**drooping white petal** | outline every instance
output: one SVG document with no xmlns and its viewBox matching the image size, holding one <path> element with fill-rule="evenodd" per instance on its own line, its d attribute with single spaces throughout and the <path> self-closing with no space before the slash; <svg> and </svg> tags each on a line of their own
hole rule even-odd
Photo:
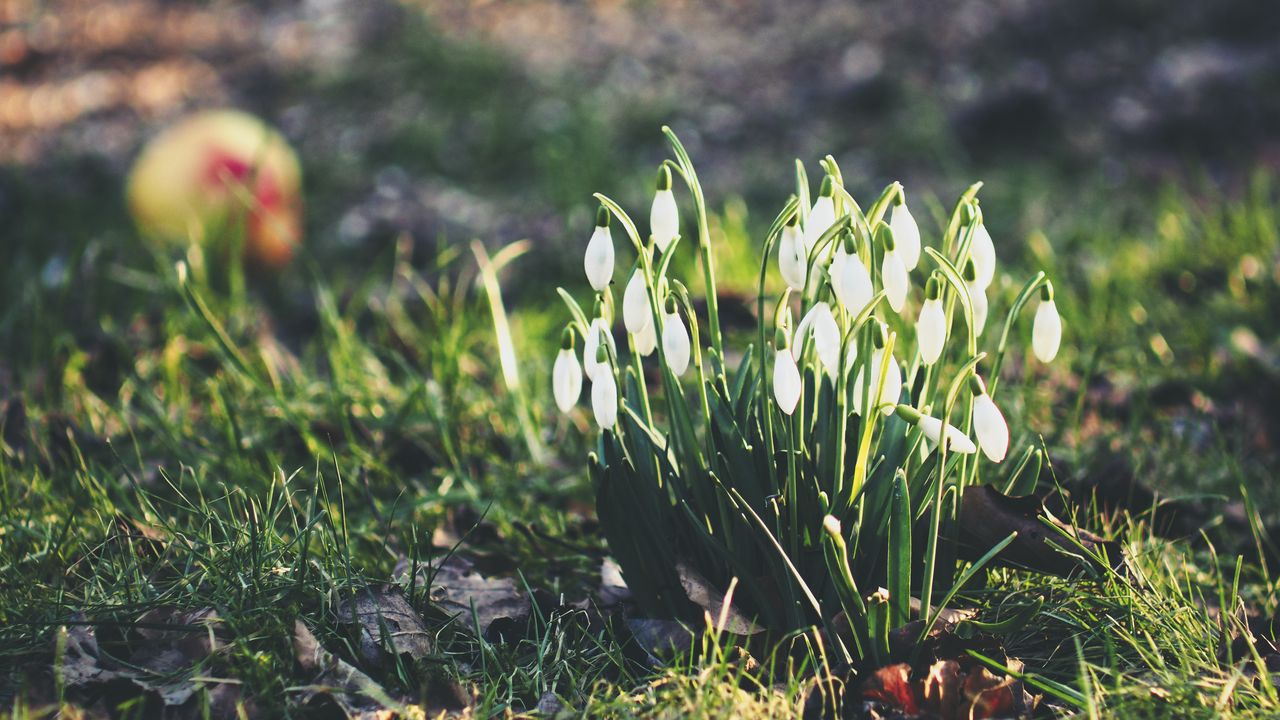
<svg viewBox="0 0 1280 720">
<path fill-rule="evenodd" d="M 803 291 L 807 276 L 807 257 L 801 232 L 796 226 L 788 225 L 783 228 L 779 242 L 779 267 L 784 280 L 793 290 Z"/>
<path fill-rule="evenodd" d="M 792 348 L 792 357 L 798 362 L 806 338 L 812 333 L 814 340 L 814 348 L 825 370 L 833 376 L 838 369 L 841 340 L 839 327 L 828 303 L 819 301 L 806 314 L 797 328 Z"/>
<path fill-rule="evenodd" d="M 615 254 L 610 229 L 606 226 L 596 226 L 587 247 L 584 257 L 584 267 L 588 280 L 595 291 L 601 292 L 608 286 L 613 274 L 615 261 Z"/>
<path fill-rule="evenodd" d="M 946 430 L 948 451 L 963 454 L 973 454 L 978 450 L 972 440 L 957 428 L 948 423 Z M 921 417 L 917 424 L 932 446 L 937 447 L 942 433 L 942 420 L 926 415 Z"/>
<path fill-rule="evenodd" d="M 587 378 L 594 381 L 597 366 L 606 365 L 597 360 L 600 338 L 603 337 L 610 348 L 617 350 L 608 326 L 603 318 L 595 318 L 588 329 L 584 343 L 583 366 Z"/>
<path fill-rule="evenodd" d="M 568 413 L 577 402 L 581 392 L 583 380 L 583 372 L 577 360 L 575 351 L 570 348 L 564 348 L 559 351 L 553 367 L 553 392 L 557 405 L 562 412 Z"/>
<path fill-rule="evenodd" d="M 667 313 L 664 319 L 662 336 L 663 348 L 667 364 L 674 374 L 678 376 L 683 375 L 687 370 L 690 362 L 691 350 L 690 338 L 687 330 L 679 313 Z"/>
<path fill-rule="evenodd" d="M 892 311 L 900 313 L 904 307 L 909 287 L 909 279 L 906 268 L 896 250 L 885 252 L 882 264 L 882 280 L 886 294 L 886 299 Z"/>
<path fill-rule="evenodd" d="M 920 232 L 916 222 L 904 202 L 893 206 L 891 213 L 890 225 L 896 244 L 896 250 L 899 254 L 905 267 L 908 271 L 913 270 L 917 267 L 921 253 L 921 245 Z"/>
<path fill-rule="evenodd" d="M 979 223 L 975 230 L 970 252 L 974 265 L 976 282 L 981 288 L 986 289 L 993 283 L 997 262 L 996 253 L 992 238 L 984 224 Z"/>
<path fill-rule="evenodd" d="M 806 252 L 811 251 L 816 242 L 835 222 L 834 202 L 831 196 L 819 196 L 815 201 L 806 221 L 804 229 L 804 244 Z"/>
<path fill-rule="evenodd" d="M 650 213 L 650 227 L 653 238 L 659 250 L 665 253 L 677 236 L 679 231 L 678 211 L 674 195 L 670 189 L 656 191 Z"/>
<path fill-rule="evenodd" d="M 871 390 L 871 402 L 878 403 L 882 413 L 887 416 L 893 413 L 902 391 L 902 380 L 901 369 L 891 357 L 886 370 L 882 375 L 881 368 L 884 357 L 883 349 L 876 349 L 873 353 L 871 361 L 872 370 L 879 381 L 879 395 L 877 399 L 875 386 Z M 862 415 L 863 396 L 867 389 L 864 383 L 864 369 L 860 368 L 854 380 L 853 413 Z"/>
<path fill-rule="evenodd" d="M 873 284 L 867 268 L 857 254 L 845 254 L 843 248 L 838 250 L 832 265 L 832 286 L 838 300 L 850 314 L 855 316 L 862 311 L 871 300 L 874 294 Z"/>
<path fill-rule="evenodd" d="M 985 290 L 975 282 L 966 282 L 973 308 L 974 320 L 974 328 L 975 336 L 981 336 L 984 331 L 989 309 L 988 301 Z"/>
<path fill-rule="evenodd" d="M 1061 343 L 1062 326 L 1060 317 L 1056 309 L 1056 303 L 1052 300 L 1042 300 L 1038 308 L 1034 319 L 1032 335 L 1032 342 L 1033 350 L 1038 359 L 1046 363 L 1050 362 L 1055 358 Z"/>
<path fill-rule="evenodd" d="M 773 388 L 775 399 L 783 412 L 789 416 L 794 412 L 802 393 L 802 382 L 797 366 L 790 352 L 784 349 L 780 349 L 775 352 L 773 379 Z"/>
<path fill-rule="evenodd" d="M 980 448 L 990 461 L 998 463 L 1004 459 L 1007 453 L 1009 442 L 1009 429 L 1002 413 L 988 394 L 983 393 L 974 397 L 972 415 L 974 431 Z"/>
<path fill-rule="evenodd" d="M 647 326 L 652 324 L 652 315 L 647 288 L 643 272 L 640 268 L 636 268 L 631 277 L 624 292 L 623 303 L 623 318 L 627 333 L 638 334 Z"/>
<path fill-rule="evenodd" d="M 658 332 L 651 321 L 640 332 L 633 335 L 635 344 L 636 351 L 642 356 L 646 357 L 652 354 L 656 349 L 658 341 Z"/>
<path fill-rule="evenodd" d="M 592 382 L 591 394 L 592 410 L 597 423 L 602 428 L 612 428 L 616 423 L 618 408 L 617 386 L 612 369 L 606 362 L 599 370 Z"/>
<path fill-rule="evenodd" d="M 928 365 L 934 364 L 940 356 L 945 345 L 946 335 L 946 323 L 945 314 L 940 298 L 925 299 L 917 320 L 917 339 L 922 361 Z"/>
</svg>

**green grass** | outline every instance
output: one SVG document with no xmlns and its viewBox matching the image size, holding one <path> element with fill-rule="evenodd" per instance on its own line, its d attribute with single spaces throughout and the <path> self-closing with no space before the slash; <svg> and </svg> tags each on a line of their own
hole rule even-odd
<svg viewBox="0 0 1280 720">
<path fill-rule="evenodd" d="M 70 301 L 71 286 L 28 285 L 27 318 L 7 317 L 6 342 L 18 347 L 17 328 L 31 328 L 30 353 L 9 355 L 0 486 L 0 661 L 17 715 L 42 714 L 58 696 L 49 671 L 57 661 L 56 629 L 80 618 L 96 625 L 108 652 L 130 647 L 129 626 L 153 607 L 214 608 L 226 623 L 227 650 L 201 661 L 196 677 L 238 679 L 259 710 L 284 714 L 307 674 L 295 664 L 291 638 L 294 620 L 306 621 L 328 649 L 358 663 L 358 649 L 335 609 L 360 589 L 390 580 L 398 561 L 426 563 L 435 554 L 430 537 L 459 506 L 481 511 L 496 528 L 469 551 L 495 555 L 497 569 L 547 594 L 580 600 L 595 587 L 602 545 L 591 523 L 584 463 L 586 417 L 557 418 L 546 379 L 556 335 L 555 305 L 510 308 L 531 417 L 552 456 L 546 464 L 533 462 L 501 375 L 489 311 L 469 255 L 413 260 L 401 252 L 358 274 L 327 275 L 317 265 L 293 270 L 315 312 L 307 319 L 276 325 L 277 308 L 259 283 L 234 296 L 193 271 L 186 291 L 169 262 L 136 250 L 80 260 L 78 296 L 113 298 L 94 313 Z M 1278 508 L 1266 480 L 1271 456 L 1248 444 L 1248 434 L 1190 406 L 1172 411 L 1145 399 L 1159 383 L 1182 382 L 1213 398 L 1275 382 L 1254 360 L 1220 353 L 1236 325 L 1272 339 L 1275 278 L 1268 272 L 1235 284 L 1229 276 L 1247 254 L 1271 268 L 1276 251 L 1274 194 L 1261 178 L 1247 197 L 1194 202 L 1190 194 L 1165 195 L 1150 227 L 1113 231 L 1090 220 L 1057 249 L 1055 269 L 1074 370 L 1011 403 L 1009 412 L 1045 434 L 1051 451 L 1081 468 L 1114 444 L 1163 490 L 1237 496 L 1243 484 L 1269 520 Z M 1275 579 L 1246 541 L 1234 546 L 1242 555 L 1239 586 L 1234 586 L 1236 556 L 1215 557 L 1203 543 L 1155 539 L 1142 520 L 1082 518 L 1125 537 L 1138 579 L 1102 576 L 1077 582 L 1049 581 L 998 569 L 969 598 L 993 622 L 1010 592 L 1045 598 L 1044 612 L 1003 641 L 1029 672 L 1082 694 L 1087 712 L 1119 717 L 1269 717 L 1278 703 L 1251 655 L 1223 655 L 1224 627 L 1205 609 L 1239 597 L 1264 615 L 1276 610 Z M 366 670 L 388 691 L 416 698 L 443 678 L 460 678 L 479 700 L 478 714 L 531 708 L 551 692 L 576 714 L 595 715 L 793 715 L 807 693 L 803 676 L 763 689 L 737 677 L 739 665 L 712 655 L 656 671 L 643 664 L 618 624 L 552 602 L 524 638 L 490 642 L 450 623 L 419 584 L 409 598 L 439 638 L 433 656 Z M 1079 376 L 1121 378 L 1129 392 L 1127 418 L 1097 417 L 1087 433 L 1080 418 L 1100 414 L 1088 394 L 1077 404 Z M 1160 278 L 1212 273 L 1219 267 L 1229 277 L 1208 291 L 1170 295 Z M 717 222 L 724 243 L 745 243 L 751 224 L 731 211 Z M 1143 339 L 1159 332 L 1180 361 L 1166 363 Z M 1088 251 L 1106 237 L 1119 237 L 1106 266 Z M 1204 423 L 1211 440 L 1188 439 L 1178 418 Z M 1144 306 L 1147 322 L 1134 326 L 1114 309 Z"/>
</svg>

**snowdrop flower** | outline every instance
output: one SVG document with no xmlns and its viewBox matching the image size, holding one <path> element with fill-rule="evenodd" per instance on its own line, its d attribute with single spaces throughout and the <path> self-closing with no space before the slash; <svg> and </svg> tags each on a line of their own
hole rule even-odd
<svg viewBox="0 0 1280 720">
<path fill-rule="evenodd" d="M 601 364 L 596 360 L 602 341 L 606 344 L 616 353 L 616 349 L 608 323 L 602 315 L 603 310 L 601 309 L 591 323 L 588 329 L 584 343 L 584 350 L 583 361 L 584 371 L 588 379 L 594 381 L 597 369 Z"/>
<path fill-rule="evenodd" d="M 943 434 L 943 424 L 941 420 L 932 416 L 924 415 L 918 410 L 908 405 L 900 404 L 895 408 L 898 416 L 920 428 L 922 432 L 932 447 L 937 447 Z M 947 424 L 945 428 L 947 443 L 947 449 L 951 452 L 963 454 L 972 454 L 976 452 L 977 448 L 970 438 L 953 425 Z"/>
<path fill-rule="evenodd" d="M 804 244 L 806 253 L 812 250 L 816 242 L 831 226 L 836 221 L 834 205 L 834 179 L 828 175 L 823 178 L 818 197 L 811 208 L 804 227 Z"/>
<path fill-rule="evenodd" d="M 886 298 L 891 309 L 896 313 L 900 313 L 904 306 L 909 288 L 909 279 L 906 268 L 901 258 L 897 253 L 894 233 L 888 225 L 881 222 L 877 227 L 877 235 L 885 249 L 881 270 L 883 286 L 886 292 Z"/>
<path fill-rule="evenodd" d="M 916 222 L 906 205 L 904 195 L 900 190 L 895 199 L 890 218 L 890 226 L 897 242 L 899 255 L 904 265 L 908 271 L 914 270 L 918 265 L 921 253 L 920 231 Z"/>
<path fill-rule="evenodd" d="M 665 253 L 678 236 L 679 230 L 679 222 L 677 205 L 671 188 L 672 184 L 671 174 L 668 166 L 664 165 L 659 170 L 656 187 L 656 191 L 650 213 L 650 223 L 651 235 L 659 250 Z"/>
<path fill-rule="evenodd" d="M 567 327 L 562 336 L 562 346 L 553 365 L 553 392 L 557 405 L 562 412 L 568 413 L 576 403 L 580 395 L 583 381 L 583 373 L 575 352 L 575 336 L 571 327 Z"/>
<path fill-rule="evenodd" d="M 985 289 L 977 281 L 975 264 L 973 260 L 969 259 L 966 264 L 963 276 L 971 300 L 973 315 L 974 333 L 975 337 L 981 336 L 984 330 L 989 310 L 989 305 Z"/>
<path fill-rule="evenodd" d="M 980 211 L 974 205 L 973 222 L 977 223 L 970 248 L 970 255 L 975 265 L 977 284 L 984 289 L 990 287 L 994 278 L 997 260 L 993 241 L 985 225 Z"/>
<path fill-rule="evenodd" d="M 675 298 L 669 296 L 666 302 L 665 315 L 662 334 L 663 348 L 667 365 L 675 375 L 679 376 L 684 374 L 687 370 L 690 362 L 691 348 L 690 337 L 677 308 Z"/>
<path fill-rule="evenodd" d="M 800 398 L 802 389 L 802 380 L 797 366 L 789 348 L 789 341 L 785 328 L 779 328 L 775 338 L 776 349 L 774 358 L 773 389 L 775 399 L 783 413 L 787 415 L 793 414 Z"/>
<path fill-rule="evenodd" d="M 647 287 L 642 269 L 638 266 L 633 273 L 625 289 L 623 299 L 623 315 L 624 325 L 628 333 L 637 335 L 653 322 Z"/>
<path fill-rule="evenodd" d="M 604 348 L 600 347 L 597 352 L 596 358 L 598 371 L 592 380 L 591 399 L 593 414 L 598 425 L 603 429 L 612 428 L 616 423 L 618 408 L 617 386 L 612 368 L 609 363 L 609 357 Z"/>
<path fill-rule="evenodd" d="M 799 216 L 793 216 L 792 220 L 782 229 L 779 241 L 779 267 L 784 281 L 794 290 L 803 292 L 807 276 L 807 256 L 802 232 L 797 224 Z"/>
<path fill-rule="evenodd" d="M 856 247 L 852 231 L 847 230 L 842 234 L 840 246 L 837 250 L 830 267 L 831 284 L 837 299 L 850 315 L 855 316 L 862 311 L 871 300 L 874 294 L 872 280 L 866 267 L 856 253 Z"/>
<path fill-rule="evenodd" d="M 588 244 L 584 257 L 584 267 L 588 280 L 595 291 L 602 292 L 610 283 L 614 270 L 615 256 L 610 227 L 610 214 L 607 208 L 601 206 L 598 211 L 595 229 Z"/>
<path fill-rule="evenodd" d="M 640 332 L 633 335 L 636 353 L 637 351 L 642 357 L 646 357 L 652 354 L 656 349 L 658 341 L 658 334 L 654 325 L 651 321 Z"/>
<path fill-rule="evenodd" d="M 1038 307 L 1033 323 L 1032 340 L 1033 350 L 1038 359 L 1046 363 L 1050 362 L 1055 358 L 1061 343 L 1062 326 L 1060 317 L 1056 309 L 1052 284 L 1047 281 L 1041 290 L 1041 301 Z"/>
<path fill-rule="evenodd" d="M 839 367 L 839 358 L 841 346 L 841 334 L 829 304 L 825 302 L 819 302 L 814 305 L 805 316 L 797 328 L 795 340 L 791 349 L 793 359 L 799 361 L 806 338 L 811 332 L 814 338 L 814 348 L 825 370 L 834 376 Z"/>
<path fill-rule="evenodd" d="M 1006 456 L 1009 444 L 1009 431 L 1007 423 L 1002 413 L 987 392 L 984 382 L 975 375 L 969 380 L 974 397 L 972 407 L 972 424 L 979 446 L 988 459 L 995 463 L 1001 462 Z"/>
<path fill-rule="evenodd" d="M 944 347 L 947 331 L 945 313 L 940 300 L 940 282 L 935 273 L 926 283 L 925 294 L 926 298 L 923 304 L 917 320 L 917 339 L 923 363 L 931 366 L 938 360 Z"/>
<path fill-rule="evenodd" d="M 873 332 L 874 346 L 870 364 L 872 372 L 878 382 L 870 389 L 870 402 L 877 403 L 883 415 L 891 415 L 894 411 L 894 405 L 901 395 L 903 385 L 902 380 L 901 369 L 896 360 L 890 355 L 886 368 L 884 349 L 886 342 L 886 333 L 884 324 L 878 324 Z M 863 396 L 868 392 L 865 382 L 865 366 L 859 369 L 854 382 L 853 413 L 862 415 Z"/>
</svg>

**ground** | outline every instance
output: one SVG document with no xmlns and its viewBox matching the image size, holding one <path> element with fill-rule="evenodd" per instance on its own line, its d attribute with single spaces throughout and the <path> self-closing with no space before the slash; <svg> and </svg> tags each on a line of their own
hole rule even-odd
<svg viewBox="0 0 1280 720">
<path fill-rule="evenodd" d="M 596 523 L 585 459 L 594 431 L 587 412 L 561 417 L 550 400 L 549 368 L 564 319 L 555 285 L 585 296 L 579 263 L 598 189 L 642 213 L 668 121 L 687 139 L 708 191 L 728 302 L 751 292 L 760 237 L 790 188 L 794 160 L 836 155 L 859 199 L 900 178 L 928 235 L 967 182 L 978 179 L 1007 274 L 997 308 L 1017 292 L 1013 279 L 1042 266 L 1055 281 L 1067 330 L 1063 357 L 1049 369 L 1011 361 L 1007 376 L 1028 382 L 1006 408 L 1018 443 L 1042 437 L 1053 461 L 1040 486 L 1055 511 L 1123 544 L 1130 573 L 1054 579 L 999 568 L 960 602 L 996 622 L 1009 598 L 1043 598 L 1043 612 L 998 640 L 1027 669 L 1045 714 L 1133 717 L 1267 717 L 1276 714 L 1274 527 L 1280 506 L 1273 484 L 1280 389 L 1280 237 L 1277 219 L 1274 12 L 1247 2 L 1164 14 L 1148 4 L 1007 3 L 935 13 L 912 1 L 881 10 L 745 2 L 728 16 L 692 3 L 420 3 L 162 3 L 66 3 L 51 26 L 25 25 L 26 2 L 0 3 L 0 409 L 0 707 L 40 717 L 64 701 L 90 715 L 289 713 L 400 707 L 411 712 L 786 716 L 814 710 L 815 687 L 802 675 L 758 681 L 732 652 L 656 664 L 646 626 L 620 612 L 616 574 Z M 242 104 L 276 123 L 299 148 L 308 177 L 308 251 L 282 274 L 196 263 L 140 241 L 120 202 L 122 176 L 141 141 L 160 124 L 193 107 Z M 500 272 L 521 385 L 503 377 L 489 299 L 479 290 L 476 236 L 493 252 L 523 237 L 535 242 Z M 31 102 L 40 88 L 85 104 Z"/>
</svg>

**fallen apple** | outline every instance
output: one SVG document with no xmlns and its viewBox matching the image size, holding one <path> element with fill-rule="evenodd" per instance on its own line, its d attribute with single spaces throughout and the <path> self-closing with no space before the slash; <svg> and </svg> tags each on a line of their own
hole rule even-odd
<svg viewBox="0 0 1280 720">
<path fill-rule="evenodd" d="M 231 241 L 243 236 L 245 257 L 248 262 L 278 269 L 289 262 L 302 239 L 301 169 L 296 155 L 281 134 L 250 114 L 232 110 L 214 110 L 193 114 L 160 133 L 145 146 L 130 172 L 126 191 L 129 209 L 144 236 L 167 242 L 202 241 L 212 249 L 227 249 Z"/>
</svg>

